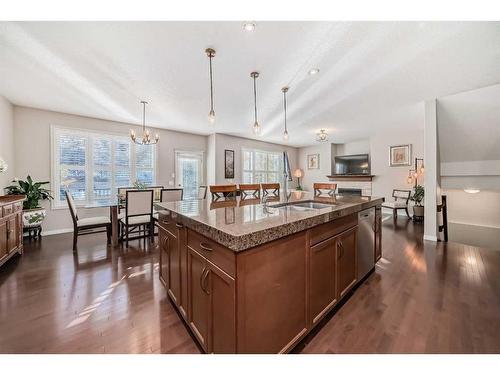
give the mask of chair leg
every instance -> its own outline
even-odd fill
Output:
[[[112,230],[111,224],[108,224],[106,227],[107,240],[107,244],[110,244],[111,242],[111,228]]]
[[[126,232],[125,231],[126,239],[126,247],[128,248],[129,233],[129,229],[128,226],[125,226],[124,229]]]
[[[395,209],[393,209],[393,220],[396,221],[397,217],[397,210]]]
[[[74,229],[73,236],[73,252],[76,252],[77,250],[77,244],[78,230],[76,229]]]
[[[149,230],[150,242],[153,243],[154,241],[154,223],[152,220],[149,225]]]
[[[410,218],[409,212],[408,211],[408,207],[405,207],[405,211],[408,218]]]

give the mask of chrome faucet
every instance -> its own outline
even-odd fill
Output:
[[[284,185],[284,193],[285,201],[287,204],[289,200],[288,187],[288,183],[290,176],[291,178],[291,174],[288,156],[286,151],[284,151],[283,156],[284,160],[283,165]]]

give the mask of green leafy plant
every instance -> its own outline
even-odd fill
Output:
[[[28,174],[26,181],[20,180],[15,180],[11,181],[18,184],[16,185],[11,185],[5,188],[6,194],[9,195],[24,195],[27,197],[23,203],[23,209],[29,209],[40,208],[39,201],[42,200],[53,199],[53,197],[50,190],[44,188],[41,186],[48,184],[48,181],[40,182],[33,182],[32,178]]]
[[[425,191],[423,186],[419,185],[416,185],[414,189],[413,195],[412,195],[410,199],[415,202],[415,205],[418,206],[422,206],[422,202],[424,198]]]

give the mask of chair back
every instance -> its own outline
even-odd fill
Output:
[[[207,191],[207,187],[206,185],[202,185],[198,187],[198,199],[206,199]]]
[[[278,196],[279,194],[280,188],[280,184],[278,183],[262,183],[264,184],[260,184],[262,191],[264,197],[270,194],[273,195]]]
[[[183,198],[183,189],[181,188],[175,188],[173,189],[161,189],[160,201],[163,202],[170,202],[181,201]]]
[[[246,199],[247,195],[253,198],[260,198],[260,185],[258,184],[239,184],[239,188],[241,196],[241,199]]]
[[[74,225],[76,225],[78,218],[76,206],[73,198],[71,194],[67,189],[65,192],[68,206],[73,222]]]
[[[337,183],[315,183],[313,184],[314,196],[319,196],[324,194],[328,194],[330,196],[334,196],[337,187]]]
[[[393,196],[395,201],[402,200],[400,201],[405,201],[407,204],[409,200],[411,195],[411,190],[405,190],[397,189],[393,189],[393,191],[392,196]]]
[[[153,190],[126,190],[126,217],[146,215],[152,215],[153,211]]]
[[[234,198],[236,197],[237,187],[236,185],[211,185],[210,187],[210,191],[212,196],[212,200],[216,199],[225,198],[231,197]]]

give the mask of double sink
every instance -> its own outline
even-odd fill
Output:
[[[286,207],[302,209],[319,209],[330,208],[338,204],[334,203],[322,203],[311,200],[307,200],[305,201],[299,201],[282,203],[269,206],[271,208],[279,208]]]

